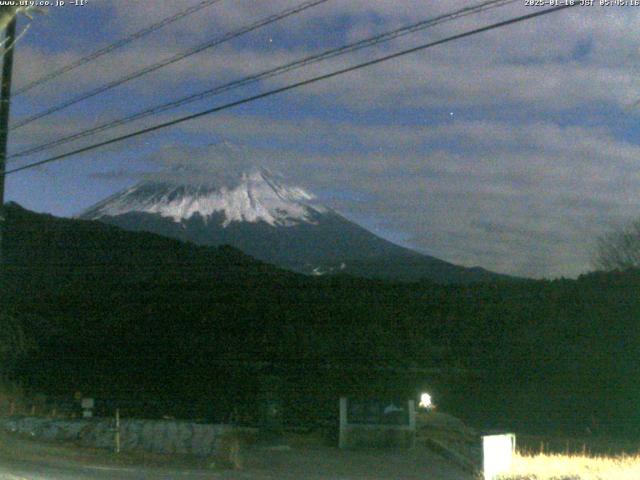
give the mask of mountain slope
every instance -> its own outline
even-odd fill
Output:
[[[252,169],[235,175],[211,176],[194,180],[182,170],[175,170],[160,180],[145,180],[100,202],[83,213],[80,218],[102,221],[128,230],[152,232],[201,245],[215,246],[228,244],[260,260],[302,273],[318,275],[336,273],[345,273],[373,278],[412,281],[426,279],[442,283],[463,283],[498,280],[506,277],[478,268],[464,268],[396,245],[375,235],[332,210],[314,202],[314,197],[300,188],[288,186],[265,169]]]

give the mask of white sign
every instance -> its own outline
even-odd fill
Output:
[[[503,434],[499,435],[491,435],[483,436],[483,458],[484,480],[494,480],[498,475],[509,473],[512,464],[513,456],[515,452],[515,434]]]

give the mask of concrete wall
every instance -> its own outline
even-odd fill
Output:
[[[121,450],[143,450],[151,452],[171,454],[191,454],[201,456],[215,455],[226,438],[233,435],[241,435],[246,432],[230,425],[216,424],[202,424],[172,420],[148,420],[124,419],[120,422],[120,438]],[[25,417],[0,419],[0,428],[9,431],[48,441],[73,442],[82,446],[111,449],[115,446],[114,419],[78,419],[68,420]]]

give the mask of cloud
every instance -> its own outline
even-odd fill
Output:
[[[601,232],[640,213],[640,175],[635,167],[640,147],[616,137],[615,132],[603,127],[566,126],[535,121],[529,124],[482,121],[455,122],[432,127],[385,124],[370,127],[312,119],[301,121],[274,121],[267,117],[230,114],[180,126],[187,134],[206,133],[211,141],[230,140],[223,149],[214,145],[192,146],[172,145],[144,158],[165,171],[145,178],[173,178],[178,166],[187,166],[192,180],[205,181],[215,176],[260,165],[285,173],[288,180],[318,194],[332,207],[352,218],[378,218],[378,229],[402,233],[414,248],[459,264],[484,267],[521,276],[574,276],[587,270],[593,242]],[[329,152],[319,153],[319,145],[329,146]]]
[[[640,96],[638,73],[640,35],[634,27],[640,16],[633,8],[620,13],[615,9],[581,8],[564,12],[442,46],[297,90],[294,97],[333,107],[363,112],[424,108],[490,108],[499,104],[503,108],[524,108],[538,116],[587,106],[602,105],[620,109],[632,105]],[[336,45],[424,18],[431,18],[466,4],[462,2],[410,2],[401,9],[389,2],[329,2],[273,28],[286,33],[286,42],[266,44],[272,27],[181,61],[121,87],[115,92],[151,102],[178,98],[183,92],[197,91],[295,60]],[[60,100],[62,96],[87,91],[168,58],[192,46],[290,6],[287,2],[260,4],[223,1],[91,64],[73,72],[73,92],[39,89],[28,94],[34,108]],[[327,61],[265,82],[264,88],[271,88],[342,68],[411,46],[529,11],[516,4],[475,16],[467,17],[381,46]],[[129,33],[182,9],[184,5],[158,1],[151,10],[146,2],[113,2],[110,10],[123,23],[118,27]],[[43,73],[50,64],[66,64],[75,54],[71,51],[46,53],[30,44],[20,51],[22,60],[17,67],[16,78],[18,84]],[[326,32],[342,17],[350,20],[338,43]],[[311,42],[304,20],[312,23],[321,21],[318,33]],[[82,108],[100,110],[104,105],[103,100],[97,97]],[[122,101],[110,101],[115,114],[129,111]],[[574,58],[574,52],[586,44],[590,45],[584,58]],[[180,41],[167,43],[167,36]]]
[[[141,176],[138,164],[171,170],[188,161],[190,174],[197,179],[258,163],[280,171],[310,191],[323,192],[325,202],[353,217],[378,219],[380,229],[402,233],[415,248],[456,263],[475,265],[517,275],[545,276],[576,275],[588,268],[590,243],[603,229],[639,214],[640,177],[636,170],[640,148],[620,123],[638,118],[638,109],[627,108],[640,98],[640,28],[640,8],[577,8],[444,45],[236,109],[200,119],[95,152],[89,158],[110,158],[109,168],[91,175],[91,180],[124,180]],[[13,149],[40,143],[131,112],[371,35],[468,5],[463,0],[358,1],[329,2],[290,19],[161,70],[75,108],[35,123],[12,135]],[[14,119],[178,53],[211,37],[272,14],[292,5],[286,2],[223,1],[75,72],[73,89],[39,89],[15,101]],[[380,46],[319,64],[180,111],[190,112],[354,64],[530,11],[517,1],[510,6],[452,22]],[[116,39],[185,8],[182,2],[109,2],[100,7]],[[52,50],[37,42],[38,24],[34,23],[28,41],[20,45],[15,84],[27,81],[82,54],[76,44]],[[167,113],[50,151],[59,153],[176,117],[179,112]],[[209,145],[225,138],[244,146],[241,152],[221,154]],[[52,11],[51,22],[63,22],[63,17]]]
[[[142,172],[138,172],[122,168],[118,169],[98,172],[91,173],[87,175],[89,178],[101,181],[113,181],[130,180],[134,180],[138,179]]]
[[[305,88],[301,95],[321,96],[321,100],[354,108],[367,109],[414,106],[435,107],[449,105],[457,107],[486,106],[497,103],[525,105],[541,111],[551,108],[556,111],[596,102],[626,107],[637,98],[640,85],[636,73],[640,36],[632,26],[638,21],[638,13],[631,11],[615,14],[612,9],[584,8],[565,12],[439,47],[312,87]],[[323,41],[327,46],[310,49],[307,32],[288,29],[286,51],[277,44],[267,49],[260,33],[250,35],[245,45],[218,49],[160,72],[161,81],[171,84],[185,77],[211,82],[213,75],[218,80],[242,75],[298,58],[330,46],[332,38],[325,35]],[[345,36],[351,40],[421,18],[429,18],[464,4],[460,2],[414,2],[405,9],[392,8],[387,2],[340,2],[308,10],[303,18],[325,15],[326,27],[342,15],[354,19]],[[343,67],[403,48],[469,29],[519,13],[531,13],[526,9],[513,7],[495,10],[480,16],[468,17],[457,21],[345,59],[336,59],[267,84],[273,86]],[[282,2],[270,8],[228,4],[224,2],[205,11],[196,21],[179,24],[197,31],[201,21],[217,23],[224,19],[227,30],[241,19],[258,18],[277,11]],[[135,46],[116,66],[120,70],[131,62],[162,57],[158,42]],[[135,11],[149,15],[141,5],[138,9],[122,9],[123,15],[138,22]],[[590,46],[585,58],[574,59],[574,54],[586,41]],[[376,27],[375,18],[385,18],[384,28]]]

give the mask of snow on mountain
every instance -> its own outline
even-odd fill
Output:
[[[97,219],[104,217],[113,217],[133,212],[155,214],[180,222],[188,219],[197,214],[206,220],[214,214],[223,212],[225,219],[222,226],[227,227],[233,222],[247,222],[254,223],[262,221],[272,226],[290,226],[302,223],[314,223],[314,217],[328,210],[324,207],[313,203],[314,197],[300,188],[287,186],[278,181],[275,176],[265,169],[255,168],[236,177],[228,177],[224,184],[219,184],[220,178],[216,179],[217,184],[204,182],[190,183],[182,181],[178,171],[174,181],[165,180],[161,181],[145,180],[99,203],[84,213],[82,218]]]

